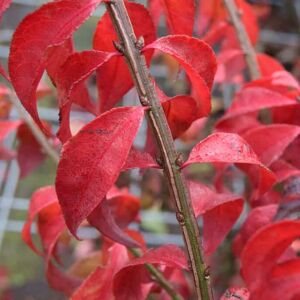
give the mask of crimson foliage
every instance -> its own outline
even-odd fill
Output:
[[[146,299],[152,292],[159,299],[169,299],[166,293],[149,274],[145,264],[154,264],[186,300],[192,295],[186,275],[189,270],[184,251],[173,245],[165,245],[148,251],[141,233],[129,228],[130,224],[139,222],[140,201],[126,190],[117,188],[115,184],[120,174],[130,169],[162,168],[153,157],[157,151],[149,133],[145,149],[136,149],[133,144],[148,107],[139,106],[115,107],[121,99],[134,85],[125,58],[112,46],[117,37],[107,11],[100,19],[95,30],[92,50],[78,52],[73,45],[73,34],[104,0],[57,0],[44,5],[24,18],[14,33],[9,56],[9,77],[0,65],[0,72],[12,85],[23,106],[56,147],[58,143],[48,124],[39,118],[37,100],[52,91],[39,84],[44,72],[47,73],[57,90],[58,106],[60,113],[60,128],[56,134],[62,145],[55,186],[42,187],[33,194],[26,223],[22,235],[27,245],[45,259],[47,280],[52,287],[66,293],[72,300],[89,299]],[[243,73],[246,67],[243,52],[221,0],[201,1],[198,13],[193,0],[150,0],[147,7],[131,2],[125,2],[136,36],[143,36],[145,44],[141,50],[149,67],[154,60],[162,56],[171,68],[182,68],[188,89],[186,94],[169,97],[155,85],[174,139],[190,142],[202,130],[212,109],[211,93],[214,84],[234,83],[240,87],[230,106],[212,128],[214,132],[194,145],[181,169],[187,179],[195,216],[203,220],[203,243],[206,260],[213,261],[213,256],[243,212],[246,219],[233,239],[233,252],[240,264],[243,286],[229,288],[220,299],[298,299],[300,295],[300,263],[296,253],[299,249],[294,242],[300,235],[300,221],[293,219],[292,213],[299,208],[300,142],[300,88],[297,80],[274,59],[262,53],[256,54],[262,77],[246,83]],[[0,159],[11,159],[17,155],[22,177],[34,170],[45,158],[43,150],[27,126],[21,121],[5,121],[10,108],[7,101],[12,91],[0,86]],[[61,246],[69,243],[71,234],[79,239],[79,230],[89,225],[101,232],[101,251],[89,254],[86,260],[77,260],[69,270],[63,270],[60,258]],[[258,17],[252,7],[243,0],[237,0],[236,5],[243,11],[242,18],[252,44],[256,44],[259,34]],[[215,171],[214,182],[209,186],[189,178],[190,165],[210,163]],[[70,113],[75,104],[94,115],[94,119],[75,132],[70,125]],[[17,153],[4,147],[4,139],[16,129],[19,142]],[[100,101],[93,101],[85,82],[95,73]],[[161,14],[165,19],[169,35],[156,39]],[[32,241],[31,228],[35,218],[41,242],[40,248]],[[242,191],[235,192],[231,184],[238,178],[246,178],[248,183]],[[139,247],[143,255],[135,259],[127,248]],[[0,4],[0,18],[11,2],[2,0]],[[270,120],[264,124],[263,115],[267,111]],[[216,56],[212,48],[219,49]],[[85,274],[77,274],[80,268]],[[192,37],[195,28],[197,37]],[[200,19],[195,23],[197,13]]]

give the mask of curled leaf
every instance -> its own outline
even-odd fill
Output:
[[[22,232],[22,237],[25,242],[32,250],[43,257],[44,253],[49,257],[54,246],[60,233],[65,229],[65,224],[62,217],[60,210],[58,206],[58,201],[54,186],[48,186],[39,189],[32,195],[29,208],[27,221],[25,223]],[[36,216],[40,216],[38,222],[38,228],[43,247],[44,247],[43,251],[37,249],[32,240],[31,231],[31,227],[34,220]]]
[[[246,114],[258,111],[263,109],[277,107],[281,107],[288,106],[296,104],[296,100],[285,96],[277,92],[273,91],[269,89],[258,87],[248,87],[240,91],[236,96],[231,106],[227,111],[225,115],[219,120],[217,124],[217,128],[221,129],[224,122],[233,118]]]
[[[243,138],[236,134],[228,133],[214,133],[209,136],[197,144],[192,150],[187,161],[183,164],[183,168],[193,163],[232,163],[256,165],[259,169],[260,177],[259,189],[258,190],[259,194],[265,193],[273,184],[275,180],[273,173],[262,164],[258,159],[255,153]]]
[[[23,105],[38,125],[46,131],[38,116],[36,100],[36,89],[44,71],[47,65],[47,52],[50,47],[58,45],[62,43],[69,38],[76,29],[90,16],[97,6],[103,0],[89,0],[85,1],[77,0],[63,0],[47,3],[34,12],[26,16],[16,30],[13,36],[9,58],[9,71],[12,84],[19,98]]]
[[[276,264],[279,258],[292,242],[300,236],[300,222],[289,220],[279,222],[266,226],[259,230],[250,238],[245,246],[241,255],[242,271],[242,275],[250,290],[253,291],[260,287],[261,284],[267,280]]]
[[[241,213],[243,208],[243,200],[239,196],[227,193],[220,194],[215,192],[207,186],[197,182],[189,182],[189,188],[192,200],[192,204],[196,217],[203,215],[203,240],[204,250],[207,255],[212,254],[220,244],[237,220]]]
[[[162,103],[163,108],[168,121],[169,126],[171,130],[173,138],[176,139],[186,131],[194,121],[198,119],[197,110],[197,103],[195,99],[189,96],[176,96]]]
[[[71,106],[73,101],[76,97],[82,91],[82,84],[94,71],[113,57],[117,53],[111,53],[99,51],[84,51],[79,53],[75,53],[69,56],[60,68],[56,75],[56,81],[60,103],[60,109],[61,125],[58,134],[58,136],[63,143],[67,141],[71,136],[69,124],[69,117]]]
[[[208,115],[211,109],[210,97],[210,93],[216,69],[216,61],[215,56],[211,48],[204,42],[198,39],[182,35],[176,35],[172,36],[168,36],[160,38],[151,44],[146,46],[144,50],[154,49],[159,50],[174,57],[183,67],[191,80],[193,88],[196,94],[197,106],[198,108],[196,113],[199,118]],[[200,55],[203,59],[199,59]]]
[[[18,148],[17,157],[18,164],[20,168],[20,177],[24,177],[37,168],[41,164],[42,164],[46,156],[42,147],[36,139],[26,124],[21,124],[18,129],[17,133],[17,137],[19,142]],[[48,128],[47,124],[43,125]]]
[[[278,205],[274,204],[266,205],[259,207],[254,208],[249,214],[246,220],[242,226],[239,232],[236,236],[233,243],[233,248],[235,256],[239,256],[243,248],[249,239],[256,231],[265,226],[271,224],[277,212]]]
[[[161,5],[166,15],[167,26],[172,34],[181,34],[192,35],[194,26],[195,14],[195,0],[160,0]]]
[[[21,121],[0,121],[0,159],[11,159],[15,156],[15,152],[6,148],[3,144],[3,143],[5,139],[8,135],[19,127],[21,123]]]
[[[85,126],[73,137],[64,145],[61,159],[58,168],[56,180],[56,189],[61,207],[68,227],[73,234],[76,235],[76,230],[82,221],[91,214],[94,209],[100,204],[117,179],[127,158],[129,152],[142,120],[144,112],[143,107],[124,107],[113,109],[103,114]]]
[[[150,154],[141,150],[140,150],[133,147],[130,151],[125,164],[124,164],[122,169],[125,171],[126,170],[137,168],[142,168],[140,169],[147,168],[161,168]]]
[[[114,293],[117,300],[125,300],[129,299],[134,300],[139,300],[144,299],[145,296],[142,286],[146,284],[151,282],[150,276],[148,271],[145,266],[146,263],[157,265],[161,265],[172,268],[187,269],[187,264],[186,260],[185,255],[181,249],[174,245],[166,245],[156,249],[150,250],[141,257],[133,260],[126,265],[115,275],[114,280]]]
[[[269,166],[281,156],[289,145],[289,144],[293,142],[300,133],[300,127],[291,125],[283,124],[273,124],[271,125],[266,125],[260,126],[246,132],[243,137],[249,144],[255,152],[262,163]],[[268,137],[267,139],[264,137]]]
[[[98,300],[100,295],[102,300],[111,300],[113,297],[113,280],[114,276],[124,265],[128,260],[127,250],[123,245],[114,244],[110,250],[109,256],[110,254],[109,260],[105,267],[97,267],[95,271],[91,273],[74,293],[70,299],[73,300],[82,300],[86,299],[93,300]]]
[[[196,38],[190,37],[183,35],[174,35],[172,36],[166,36],[158,39],[149,45],[146,46],[145,49],[154,49],[159,50],[174,57],[185,68],[187,72],[192,74],[194,70],[201,76],[209,88],[211,90],[216,70],[216,58],[214,52],[208,44],[201,40]],[[202,59],[198,59],[200,55]]]
[[[128,247],[139,247],[139,244],[123,232],[116,222],[115,218],[113,216],[109,206],[108,205],[107,200],[104,199],[93,211],[88,217],[88,220],[91,225],[99,230],[103,234],[114,241],[124,245]]]

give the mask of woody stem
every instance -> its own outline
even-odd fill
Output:
[[[123,0],[106,1],[106,6],[117,33],[120,42],[118,47],[125,57],[131,73],[142,105],[148,105],[147,115],[148,120],[153,132],[160,151],[163,169],[168,181],[171,195],[174,200],[176,209],[176,215],[182,231],[189,259],[190,266],[193,276],[197,297],[197,299],[206,300],[211,300],[210,278],[203,258],[203,251],[200,239],[200,233],[196,218],[193,211],[189,194],[184,177],[178,165],[178,153],[176,152],[171,132],[161,104],[156,93],[149,70],[147,67],[144,55],[142,54]]]

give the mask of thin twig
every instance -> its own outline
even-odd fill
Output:
[[[41,146],[47,155],[52,159],[55,164],[58,164],[59,160],[59,156],[52,145],[49,142],[44,134],[41,130],[35,123],[29,115],[24,109],[19,100],[14,92],[12,92],[9,97],[10,102],[12,103],[16,110],[19,116],[25,123],[29,128],[35,138]]]
[[[152,275],[154,279],[168,294],[173,300],[184,300],[181,295],[176,292],[176,291],[171,285],[161,272],[152,265],[153,264],[145,264],[145,265],[150,274]],[[141,256],[139,250],[131,248],[130,251],[134,256],[139,257]]]
[[[249,71],[251,79],[253,80],[257,79],[261,77],[259,66],[257,61],[256,54],[255,50],[251,43],[247,32],[243,23],[241,19],[242,12],[240,12],[236,5],[234,0],[224,0],[224,3],[230,16],[233,25],[237,33],[237,36],[239,40],[241,48],[244,53],[246,61]]]
[[[163,169],[168,181],[171,194],[175,202],[176,210],[176,216],[183,233],[185,243],[189,258],[190,267],[193,275],[197,297],[197,299],[208,300],[212,299],[210,285],[210,277],[207,271],[208,269],[204,263],[202,246],[200,239],[200,233],[196,218],[192,209],[190,197],[183,174],[180,172],[179,156],[175,149],[174,143],[168,123],[161,104],[157,96],[155,88],[152,82],[150,72],[146,65],[145,57],[141,53],[143,38],[139,37],[139,41],[135,36],[131,22],[123,0],[112,0],[106,2],[106,6],[118,35],[120,43],[115,43],[116,47],[125,57],[135,83],[140,98],[141,104],[148,107],[147,113],[149,124],[150,124],[160,151]]]

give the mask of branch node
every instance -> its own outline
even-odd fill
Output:
[[[125,51],[125,49],[123,43],[117,41],[113,41],[113,44],[116,50],[120,53],[124,55]]]
[[[148,98],[145,96],[140,96],[139,99],[140,97],[140,101],[142,105],[143,106],[149,106],[150,103],[149,102]]]
[[[140,36],[136,42],[135,45],[137,50],[140,51],[142,50],[145,45],[145,41],[143,36]]]
[[[185,224],[185,220],[184,215],[180,212],[176,212],[176,216],[178,223],[182,226],[186,225]]]
[[[241,9],[238,9],[237,12],[238,17],[241,18],[243,17],[244,13],[245,12]]]
[[[162,169],[164,164],[163,163],[163,159],[160,157],[156,157],[156,161],[158,165],[159,165]]]
[[[183,154],[182,153],[178,153],[178,155],[175,161],[176,166],[178,167],[182,167],[183,163],[184,163],[183,158]]]
[[[210,266],[207,266],[204,271],[204,278],[207,280],[211,279],[210,278]]]

